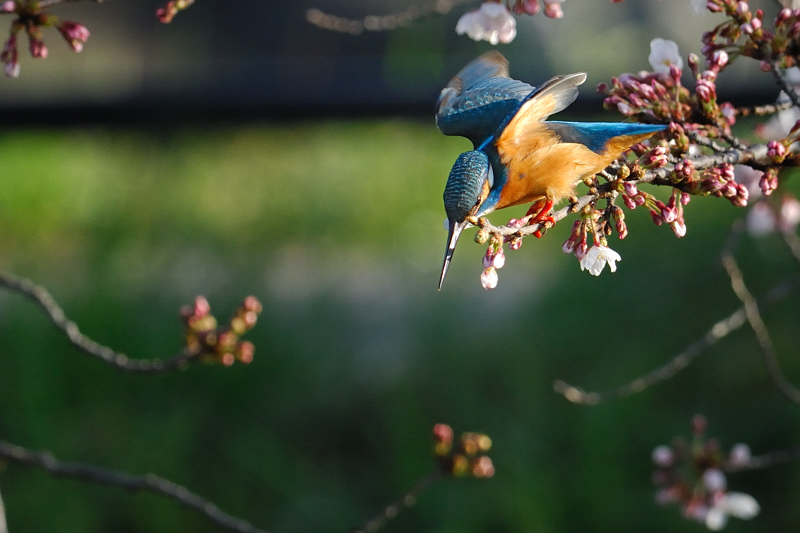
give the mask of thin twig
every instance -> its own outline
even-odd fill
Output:
[[[352,533],[373,533],[384,527],[386,523],[397,515],[402,510],[411,507],[416,503],[418,496],[434,482],[442,477],[442,472],[438,469],[427,474],[423,477],[403,496],[384,508],[381,512],[373,518],[365,522],[359,527],[352,530]]]
[[[220,526],[239,533],[266,533],[243,520],[232,516],[220,510],[215,504],[164,478],[151,474],[136,476],[81,463],[60,461],[48,452],[37,452],[0,440],[0,456],[15,463],[42,468],[54,477],[76,478],[83,481],[119,487],[132,491],[145,491],[164,496],[205,515]]]
[[[688,346],[666,364],[612,391],[600,392],[586,392],[561,380],[555,381],[553,385],[555,391],[561,394],[568,400],[576,404],[595,405],[613,399],[623,398],[642,391],[651,386],[669,379],[687,366],[697,357],[726,336],[739,328],[747,322],[747,316],[745,308],[741,307],[728,317],[716,323],[707,331],[703,337]],[[787,296],[793,290],[800,285],[800,276],[786,281],[774,287],[759,300],[761,307],[766,307],[773,304]]]
[[[774,104],[770,104],[758,106],[737,108],[735,109],[736,115],[743,116],[755,115],[760,116],[772,114],[791,108],[793,105],[791,101],[787,99],[787,101]]]
[[[783,91],[787,95],[793,106],[800,108],[800,98],[792,85],[785,76],[782,70],[780,69],[775,61],[770,59],[768,62],[770,69],[777,84]]]
[[[790,232],[782,232],[783,239],[789,248],[793,256],[798,262],[800,265],[800,239],[796,233]]]
[[[130,359],[125,355],[98,343],[81,333],[77,325],[66,317],[64,312],[52,296],[44,287],[37,285],[30,280],[0,271],[0,288],[5,288],[18,293],[37,303],[56,327],[65,333],[71,344],[86,354],[99,359],[115,367],[124,371],[149,374],[157,374],[183,367],[190,362],[199,358],[199,354],[195,351],[186,348],[173,357],[161,360],[142,360]]]
[[[743,275],[733,255],[733,250],[744,226],[741,219],[733,226],[729,240],[729,244],[723,249],[722,262],[730,278],[733,291],[744,305],[747,319],[753,329],[763,356],[770,377],[776,387],[793,402],[800,404],[800,391],[787,380],[779,366],[775,349],[768,330],[761,316],[757,302],[748,289],[744,281]]]
[[[773,466],[777,464],[783,463],[800,458],[800,446],[786,450],[772,451],[760,456],[751,457],[748,461],[743,463],[729,464],[725,465],[724,470],[731,472],[735,472],[739,471],[761,469]]]
[[[0,533],[8,533],[8,530],[6,516],[4,502],[0,493]]]
[[[38,3],[38,8],[42,9],[55,6],[60,4],[67,3],[76,3],[80,2],[91,1],[96,3],[100,3],[105,0],[40,0]]]
[[[338,16],[324,12],[316,8],[306,10],[306,20],[311,24],[320,28],[343,33],[349,33],[356,36],[364,31],[389,31],[408,26],[412,23],[424,18],[447,14],[458,4],[474,3],[474,0],[432,0],[419,5],[413,5],[401,11],[384,15],[369,15],[355,19]]]

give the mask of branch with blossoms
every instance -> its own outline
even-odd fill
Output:
[[[241,336],[254,327],[262,307],[259,301],[253,296],[248,296],[226,324],[219,326],[206,299],[199,295],[193,305],[182,308],[180,314],[184,327],[184,348],[176,355],[169,358],[151,360],[133,359],[95,341],[81,333],[78,326],[66,317],[65,313],[47,290],[27,279],[0,271],[0,287],[23,296],[37,304],[54,326],[64,334],[75,348],[120,370],[133,373],[156,374],[186,367],[190,363],[198,361],[215,362],[229,367],[237,361],[246,364],[252,361],[255,348],[251,342],[239,340]]]
[[[31,57],[45,59],[48,55],[48,49],[44,41],[44,29],[49,28],[56,28],[72,50],[80,53],[91,34],[84,25],[68,20],[63,20],[45,10],[62,4],[79,2],[84,0],[7,0],[0,3],[0,15],[8,14],[17,16],[10,24],[10,35],[0,52],[0,60],[4,65],[5,76],[16,78],[20,74],[19,51],[19,35],[24,31],[27,35]],[[156,17],[163,23],[170,23],[175,15],[193,4],[195,0],[172,0],[156,11]],[[104,0],[85,0],[99,3]]]
[[[459,35],[465,34],[473,40],[485,40],[494,44],[511,42],[517,35],[515,16],[532,16],[542,11],[546,17],[555,19],[562,18],[564,14],[561,5],[564,0],[485,0],[477,9],[464,13],[457,22],[456,31]],[[306,13],[306,18],[309,23],[322,29],[358,35],[365,31],[389,31],[399,29],[426,18],[448,14],[457,6],[463,4],[476,4],[475,0],[435,0],[430,2],[413,6],[401,11],[380,15],[369,15],[358,18],[349,18],[327,13],[317,8],[309,9]]]
[[[433,429],[435,468],[424,476],[403,496],[383,509],[379,514],[353,529],[353,533],[374,533],[382,528],[402,510],[414,506],[421,493],[436,481],[444,477],[471,477],[481,479],[493,477],[495,471],[491,458],[486,455],[492,445],[491,439],[485,434],[473,432],[463,432],[458,440],[454,440],[454,432],[448,424],[435,424]]]

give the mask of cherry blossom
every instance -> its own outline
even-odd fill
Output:
[[[595,245],[589,249],[585,256],[580,262],[581,270],[588,270],[591,275],[599,276],[607,263],[612,273],[616,271],[616,262],[622,259],[618,253],[606,246],[600,245]]]
[[[648,58],[650,64],[657,73],[664,75],[670,75],[670,66],[675,66],[680,71],[683,66],[683,61],[680,55],[677,43],[673,41],[660,38],[656,38],[651,41],[650,46],[651,52]]]
[[[516,37],[516,21],[504,4],[493,2],[485,2],[476,10],[465,13],[458,21],[456,27],[456,33],[460,35],[466,34],[475,41],[485,40],[496,46],[499,42],[510,43]]]

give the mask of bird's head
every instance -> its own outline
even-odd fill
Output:
[[[494,178],[493,171],[488,156],[483,151],[475,150],[460,154],[452,168],[447,181],[443,196],[449,229],[447,245],[439,285],[440,290],[454,252],[459,236],[467,224],[466,218],[477,213],[481,205],[486,199],[493,184]]]

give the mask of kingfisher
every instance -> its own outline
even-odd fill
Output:
[[[578,86],[586,81],[586,73],[578,73],[556,76],[536,87],[509,77],[508,61],[498,51],[490,51],[477,58],[461,70],[441,92],[437,102],[436,125],[443,134],[467,137],[475,148],[458,156],[449,174],[443,195],[448,227],[447,245],[438,288],[441,288],[460,235],[467,225],[467,218],[483,216],[497,209],[533,202],[526,216],[534,215],[529,224],[553,220],[548,214],[555,203],[572,194],[578,182],[601,171],[630,147],[665,129],[666,125],[625,123],[545,121],[548,117],[568,107],[578,96]]]

